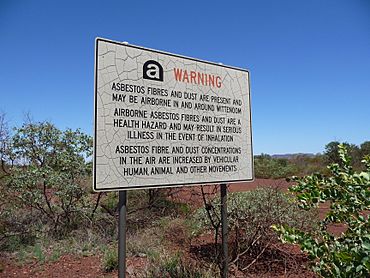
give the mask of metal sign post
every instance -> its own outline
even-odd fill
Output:
[[[221,189],[221,212],[222,232],[222,278],[226,278],[228,275],[228,230],[227,209],[227,186],[226,184],[222,184],[220,185]]]
[[[119,235],[118,244],[118,251],[119,257],[118,255],[119,273],[119,278],[125,278],[126,276],[126,235],[127,225],[126,221],[127,209],[127,192],[125,191],[119,191],[119,218],[118,237]]]

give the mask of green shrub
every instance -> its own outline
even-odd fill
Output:
[[[229,236],[230,241],[232,241],[231,250],[233,254],[233,258],[237,258],[240,253],[249,254],[253,256],[260,253],[265,247],[278,240],[270,226],[274,224],[288,224],[306,230],[311,230],[317,221],[317,211],[313,210],[309,211],[303,211],[298,209],[292,195],[288,193],[283,192],[276,188],[266,187],[246,192],[237,192],[228,194],[228,200],[227,204],[228,208]],[[213,222],[220,221],[220,198],[216,197],[208,208],[202,208],[198,210],[195,216],[199,223],[203,223],[204,228],[212,229],[211,221],[209,216],[211,216]],[[248,250],[248,252],[243,251]]]
[[[312,262],[313,270],[323,277],[370,277],[370,223],[369,219],[370,203],[370,156],[365,157],[363,162],[366,166],[366,172],[355,173],[351,165],[351,160],[344,145],[338,145],[340,162],[332,164],[328,167],[331,173],[328,177],[316,174],[300,178],[292,178],[298,183],[290,189],[297,194],[297,200],[300,207],[307,210],[317,206],[321,203],[330,202],[330,209],[320,224],[319,229],[315,232],[308,232],[289,225],[275,225],[274,229],[279,233],[284,242],[299,244],[302,250],[307,253]],[[338,236],[332,234],[327,228],[332,224],[341,224],[347,229]]]
[[[154,262],[152,261],[146,271],[145,278],[161,278],[165,277],[174,278],[211,278],[218,276],[215,271],[212,267],[206,270],[203,269],[199,266],[194,264],[189,261],[185,259],[178,253],[174,255],[162,255],[159,259]]]
[[[4,210],[0,211],[0,250],[14,252],[28,245],[34,245],[36,241],[37,237],[37,230],[40,230],[40,223],[37,219],[39,215],[38,213],[30,213],[22,210],[18,210],[10,205],[8,205]]]
[[[69,129],[62,131],[56,128],[53,124],[46,122],[39,123],[26,123],[22,127],[14,129],[14,135],[9,138],[6,150],[2,150],[2,160],[12,164],[8,167],[7,174],[4,179],[7,195],[12,197],[14,203],[20,209],[24,208],[25,212],[38,211],[41,217],[36,220],[48,224],[52,233],[59,236],[64,235],[75,228],[91,214],[92,206],[88,190],[82,185],[91,172],[91,163],[85,162],[92,152],[92,138],[78,130],[74,131]]]
[[[118,259],[118,254],[117,247],[109,247],[105,250],[103,258],[103,268],[105,272],[111,272],[118,269],[119,264]]]
[[[105,197],[101,203],[101,207],[104,207],[104,210],[109,211],[112,213],[114,213],[116,210],[118,206],[118,192],[108,192]]]
[[[35,258],[36,258],[38,262],[44,263],[46,258],[45,259],[45,255],[43,250],[41,246],[42,245],[36,244],[33,248],[34,259]]]
[[[163,242],[162,244],[163,237],[161,237],[163,234],[163,230],[155,227],[145,228],[128,235],[127,246],[127,253],[131,256],[144,256],[148,255],[155,253],[160,253],[163,249]]]
[[[256,155],[254,160],[255,172],[255,176],[258,178],[285,178],[289,176],[294,175],[297,171],[297,167],[293,164],[287,159],[278,158],[272,158],[271,156],[264,154],[261,155],[257,156]]]
[[[50,259],[51,262],[55,262],[59,260],[62,254],[62,251],[59,249],[55,249],[53,250],[52,251],[52,252],[49,259]]]

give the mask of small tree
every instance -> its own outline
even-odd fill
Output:
[[[370,141],[367,141],[363,142],[360,146],[360,153],[362,157],[365,157],[366,155],[370,155]]]
[[[92,154],[92,138],[78,130],[73,131],[69,129],[62,131],[49,122],[27,123],[20,128],[16,128],[14,134],[10,139],[6,153],[8,161],[12,161],[13,167],[8,167],[7,188],[24,208],[29,208],[40,212],[52,226],[53,231],[59,234],[74,227],[77,221],[89,206],[85,189],[82,185],[91,171],[91,163],[87,163],[86,159]]]
[[[341,145],[345,147],[351,158],[351,165],[355,167],[355,169],[357,169],[361,168],[361,161],[363,157],[362,155],[361,157],[361,152],[360,148],[356,145],[354,144],[350,144],[346,142],[342,143],[336,141],[332,141],[325,146],[325,150],[324,155],[325,159],[328,164],[334,163],[341,164],[342,160],[339,154],[339,146]]]
[[[319,231],[308,233],[292,227],[281,225],[274,225],[273,228],[277,231],[284,242],[299,244],[302,250],[307,253],[312,262],[314,271],[324,277],[369,277],[370,273],[370,224],[369,220],[370,200],[370,156],[365,157],[363,161],[366,167],[366,172],[355,173],[351,165],[351,160],[344,145],[338,145],[340,162],[329,165],[331,176],[327,177],[317,174],[312,175],[301,178],[293,178],[298,184],[289,189],[293,192],[297,193],[297,197],[300,207],[306,210],[325,202],[330,202],[330,210],[320,224]],[[341,224],[347,228],[341,235],[337,236],[329,232],[327,227],[331,224]]]

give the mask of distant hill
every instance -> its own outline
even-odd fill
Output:
[[[308,153],[294,153],[290,154],[276,154],[270,156],[273,158],[275,158],[280,159],[278,158],[285,159],[293,159],[299,156],[313,157],[317,155],[318,154]]]

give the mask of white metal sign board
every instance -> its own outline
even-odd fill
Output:
[[[253,180],[253,165],[250,102],[249,71],[131,45],[98,38],[96,42],[95,77],[94,191],[103,191],[216,183],[226,183]]]

